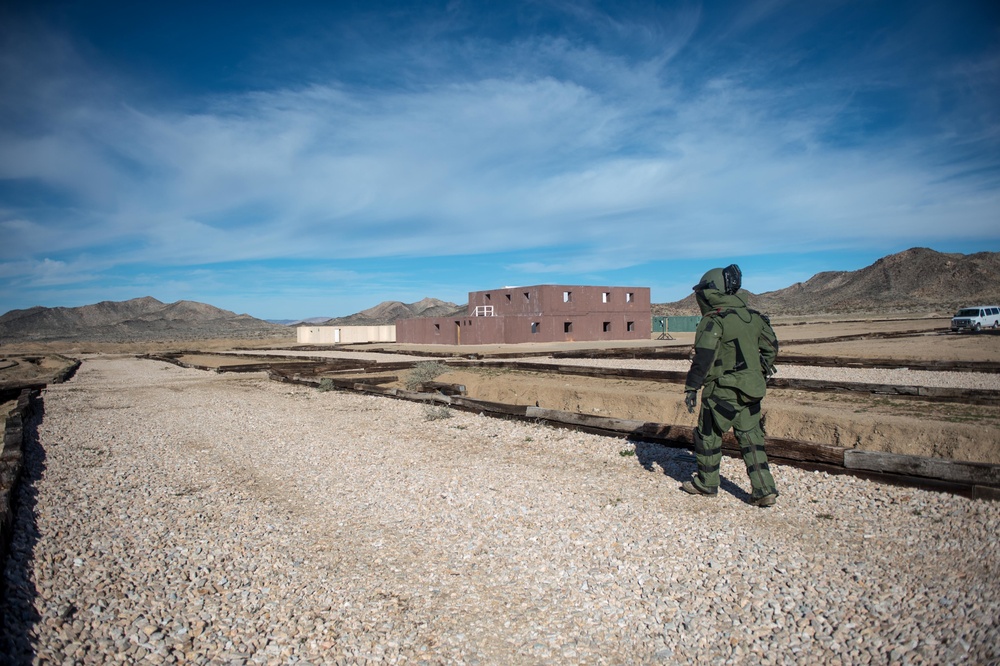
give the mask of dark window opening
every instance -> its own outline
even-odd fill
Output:
[[[631,321],[627,322],[626,327],[628,332],[634,332],[635,330],[635,323]]]
[[[531,333],[536,335],[539,331],[540,327],[540,322],[532,322],[531,325]]]
[[[440,334],[440,324],[434,324],[434,330],[436,335]]]
[[[568,333],[572,332],[572,322],[564,322],[564,333]]]
[[[611,322],[603,322],[603,332],[607,333],[611,331]]]
[[[626,295],[626,302],[633,302],[634,298],[634,293],[632,292],[627,292]]]
[[[572,300],[572,292],[570,291],[564,291],[563,296],[563,302],[571,302]]]

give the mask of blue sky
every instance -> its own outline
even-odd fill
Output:
[[[743,267],[745,287],[757,293],[785,287],[825,270],[856,270],[885,255],[918,246],[961,253],[1000,251],[1000,6],[995,2],[764,1],[708,2],[143,2],[14,2],[0,8],[0,313],[37,305],[67,307],[150,295],[166,302],[190,299],[266,319],[348,315],[389,299],[410,302],[429,296],[464,304],[469,291],[544,283],[650,286],[654,303],[682,299],[706,269],[735,262]]]

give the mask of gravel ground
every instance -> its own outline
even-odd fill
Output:
[[[847,368],[812,366],[800,366],[778,363],[776,377],[791,379],[813,379],[859,383],[975,389],[1000,390],[1000,374],[911,370],[907,369]],[[523,362],[545,365],[581,366],[668,371],[688,371],[691,361],[675,360],[621,359],[555,359],[534,357],[518,359]]]
[[[72,381],[48,388],[36,445],[29,447],[28,472],[5,581],[1,648],[7,663],[293,663],[620,664],[653,663],[851,664],[868,663],[982,664],[1000,662],[999,504],[775,466],[773,471],[782,494],[774,508],[760,509],[748,505],[748,483],[740,461],[723,459],[723,488],[717,498],[690,497],[677,489],[695,468],[690,452],[455,412],[447,419],[427,406],[372,396],[315,390],[267,381],[263,375],[214,374],[141,359],[87,359]]]
[[[251,352],[241,351],[219,352],[226,354],[262,356],[288,356],[319,359],[353,359],[368,360],[383,363],[414,361],[430,361],[438,359],[414,355],[379,352],[347,351],[325,351],[311,350],[307,351],[297,350],[255,350]]]
[[[777,377],[792,379],[815,379],[828,381],[986,390],[1000,390],[1000,373],[983,373],[869,368],[865,369],[812,366],[801,366],[779,363]],[[513,359],[520,362],[545,365],[580,366],[632,369],[673,371],[687,371],[690,367],[690,361],[680,360],[620,359],[557,359],[536,356]],[[357,358],[385,363],[408,361],[422,361],[435,360],[418,356],[371,352],[305,351],[277,351],[253,352],[258,355],[285,355],[315,358]]]

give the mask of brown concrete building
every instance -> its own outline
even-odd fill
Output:
[[[396,322],[396,339],[398,343],[463,345],[506,344],[544,342],[627,340],[648,340],[651,336],[651,316],[650,289],[646,287],[623,287],[538,285],[525,287],[510,287],[469,293],[468,314],[459,317],[402,319]]]

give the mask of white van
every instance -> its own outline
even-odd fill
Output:
[[[956,333],[963,330],[978,331],[984,327],[990,327],[995,329],[1000,327],[1000,306],[973,306],[975,307],[961,308],[951,321],[951,330]]]

